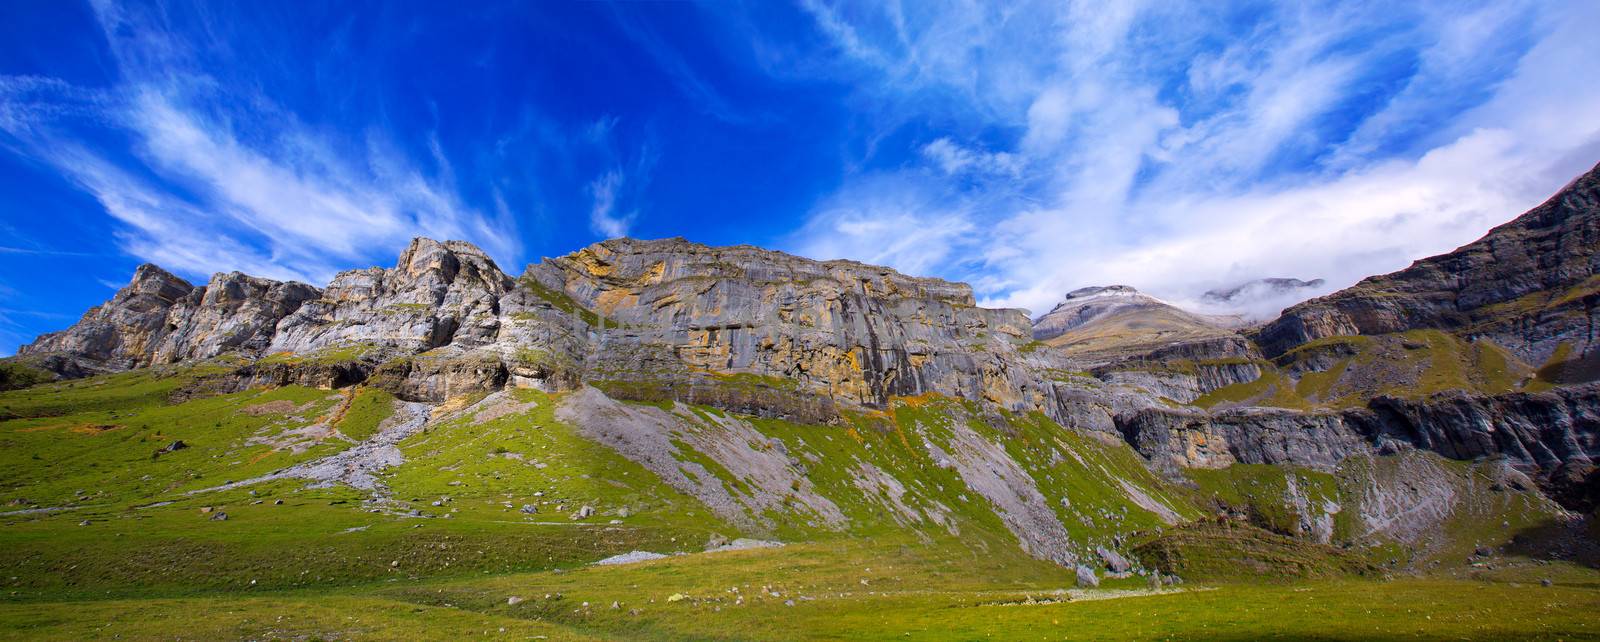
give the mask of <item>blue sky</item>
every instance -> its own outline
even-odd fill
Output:
[[[751,243],[820,258],[852,258],[973,283],[983,303],[1046,310],[1063,292],[1088,284],[1127,283],[1183,303],[1210,287],[1266,276],[1325,277],[1328,290],[1460,245],[1539,201],[1600,159],[1600,43],[1589,32],[1600,20],[1596,2],[1298,3],[1293,2],[941,3],[472,3],[381,2],[135,3],[22,0],[0,6],[0,354],[71,321],[112,294],[142,261],[155,262],[196,282],[228,269],[322,285],[338,270],[390,264],[412,235],[459,238],[482,245],[508,272],[611,236],[680,237],[711,244]]]

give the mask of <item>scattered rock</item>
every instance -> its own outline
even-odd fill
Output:
[[[1115,551],[1102,546],[1097,548],[1097,554],[1105,564],[1106,568],[1114,573],[1126,573],[1131,570],[1132,564],[1125,558]]]
[[[212,521],[227,521],[228,517],[227,513],[223,512],[218,512],[209,519]]]
[[[507,600],[507,605],[513,606],[520,603],[524,601],[524,598],[517,596],[510,596]]]
[[[667,555],[646,551],[634,551],[617,555],[600,560],[594,563],[597,565],[617,565],[633,563],[665,558]]]
[[[1099,581],[1094,570],[1088,566],[1079,564],[1076,568],[1076,585],[1081,588],[1091,588],[1098,587]]]
[[[1541,587],[1551,587],[1553,584],[1553,580],[1546,578],[1540,580]]]
[[[779,548],[784,546],[783,542],[771,540],[764,540],[744,538],[739,538],[727,543],[710,549],[706,552],[719,552],[771,548]]]

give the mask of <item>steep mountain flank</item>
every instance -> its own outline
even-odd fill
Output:
[[[1418,261],[1405,270],[1364,280],[1351,288],[1291,307],[1259,333],[1258,340],[1268,355],[1277,355],[1308,342],[1337,335],[1382,334],[1421,328],[1445,329],[1467,337],[1487,337],[1529,363],[1564,367],[1568,380],[1586,380],[1600,374],[1593,366],[1597,356],[1596,308],[1600,300],[1600,184],[1599,166],[1573,181],[1541,205],[1490,232],[1481,239],[1449,253]]]

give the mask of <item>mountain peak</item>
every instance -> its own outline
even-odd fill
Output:
[[[1120,285],[1096,286],[1082,287],[1067,293],[1064,298],[1069,301],[1100,295],[1134,295],[1143,294],[1133,286]]]
[[[1201,300],[1213,304],[1245,304],[1266,299],[1276,299],[1297,293],[1322,287],[1326,283],[1324,279],[1316,278],[1309,280],[1281,277],[1268,277],[1255,279],[1227,287],[1215,288],[1204,293]],[[1301,298],[1307,296],[1302,293]]]

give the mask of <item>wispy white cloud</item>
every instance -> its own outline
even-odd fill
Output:
[[[908,181],[895,174],[867,179],[831,197],[822,204],[792,242],[795,250],[802,254],[823,259],[846,258],[882,265],[890,265],[912,274],[927,273],[951,260],[974,231],[970,204],[948,199],[949,193],[928,182]]]
[[[296,115],[248,87],[228,86],[204,72],[191,45],[166,32],[161,12],[100,1],[94,5],[117,64],[121,85],[98,89],[77,87],[55,79],[0,77],[0,130],[10,135],[16,150],[53,165],[95,198],[122,226],[114,233],[124,252],[191,275],[234,269],[264,275],[324,283],[339,266],[388,261],[414,235],[471,241],[512,265],[523,251],[514,218],[501,211],[485,213],[461,199],[448,157],[436,136],[424,140],[428,166],[421,166],[375,126],[358,139],[305,124]],[[72,127],[87,126],[108,128],[132,143],[129,149],[89,147]]]
[[[593,232],[605,238],[627,237],[631,225],[637,213],[617,214],[617,199],[623,186],[624,176],[619,170],[610,170],[589,183],[589,190],[592,200],[590,215],[590,227]]]
[[[821,199],[789,247],[804,254],[883,261],[905,270],[971,280],[989,304],[1045,310],[1066,291],[1085,285],[1129,283],[1170,299],[1192,303],[1207,289],[1271,275],[1327,279],[1326,291],[1458,246],[1533,205],[1600,158],[1600,89],[1570,75],[1600,59],[1600,46],[1582,26],[1600,22],[1600,9],[1590,2],[1394,6],[1386,3],[1283,3],[1248,21],[1249,12],[1143,3],[1054,3],[1006,7],[921,3],[869,8],[806,5],[844,62],[883,79],[860,84],[887,111],[862,116],[896,123],[932,119],[953,126],[905,151],[923,164],[849,177],[834,196]],[[997,168],[1013,173],[1014,181],[956,181],[955,175]],[[972,146],[970,131],[1014,131],[1008,142]]]
[[[972,173],[1016,176],[1022,169],[1020,158],[1015,154],[1007,152],[989,152],[979,149],[974,149],[963,146],[946,137],[940,137],[922,147],[920,151],[922,156],[950,175]]]

